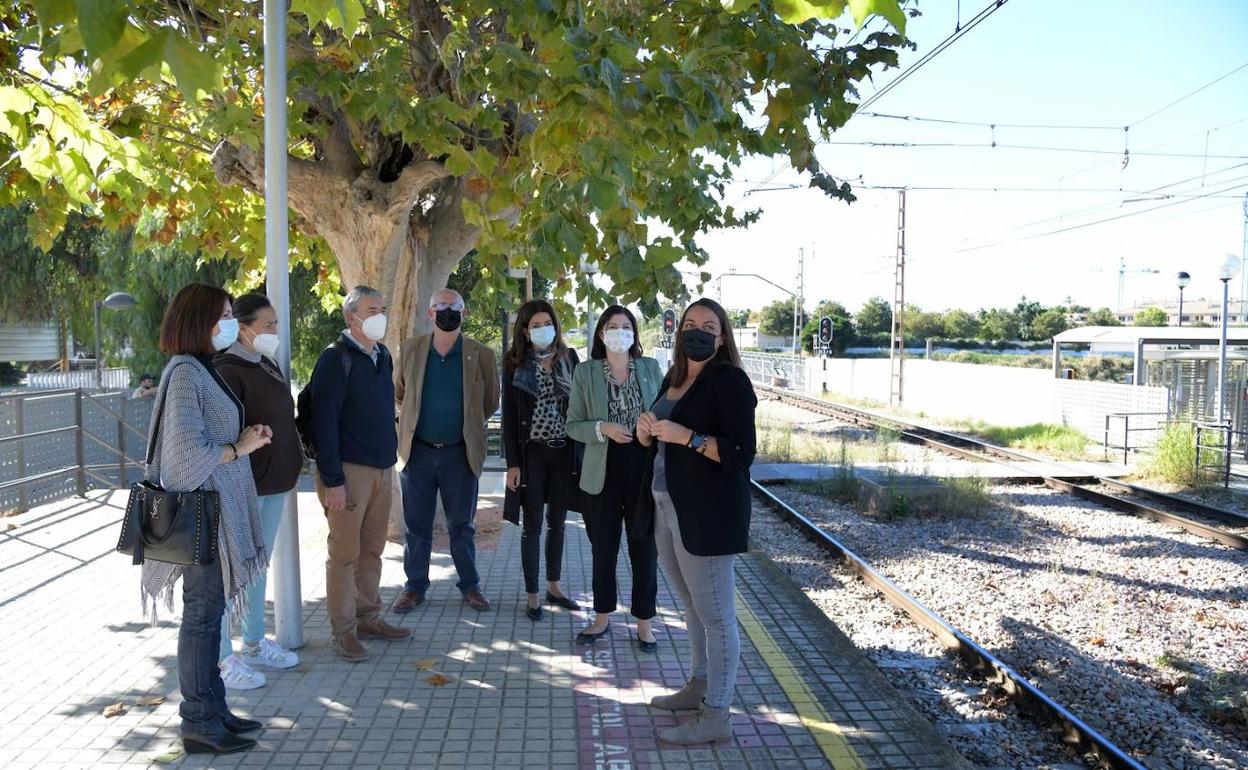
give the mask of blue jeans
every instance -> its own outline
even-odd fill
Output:
[[[475,532],[474,521],[479,487],[478,480],[467,460],[464,443],[436,448],[414,438],[409,459],[400,475],[402,492],[405,528],[404,566],[407,579],[404,590],[424,596],[430,584],[429,570],[432,547],[432,533],[437,497],[439,492],[446,515],[451,555],[459,577],[458,588],[464,593],[478,589],[480,580],[475,564]]]
[[[209,565],[185,567],[182,578],[183,610],[178,638],[177,659],[179,682],[182,699],[179,709],[183,733],[204,734],[214,729],[213,724],[226,713],[225,690],[220,674],[219,662],[220,629],[225,603],[221,566],[219,559]]]
[[[734,555],[702,556],[693,555],[684,546],[675,507],[668,492],[654,490],[655,507],[654,533],[659,560],[684,609],[691,659],[693,677],[706,678],[708,690],[703,702],[713,708],[728,708],[731,704],[737,677],[741,648],[735,610]]]
[[[247,590],[248,610],[241,622],[244,642],[258,643],[264,636],[265,626],[264,622],[267,569]],[[277,532],[288,493],[258,497],[265,549],[271,558]],[[220,661],[229,657],[233,651],[228,617],[223,619],[221,627]]]

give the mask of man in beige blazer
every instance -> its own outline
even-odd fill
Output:
[[[429,584],[429,570],[436,499],[440,492],[447,521],[451,556],[459,576],[458,587],[468,605],[481,612],[491,605],[481,590],[475,562],[474,521],[480,477],[486,453],[485,425],[498,408],[500,395],[496,358],[491,349],[465,336],[460,332],[466,306],[461,295],[446,287],[433,293],[427,313],[434,324],[434,333],[409,339],[401,347],[400,365],[396,370],[395,400],[400,408],[399,451],[404,467],[400,475],[405,525],[404,562],[406,585],[391,609],[403,614],[424,603]]]

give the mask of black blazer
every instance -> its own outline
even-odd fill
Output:
[[[709,460],[688,447],[654,442],[648,451],[638,512],[646,526],[653,530],[655,504],[652,489],[654,459],[658,451],[665,451],[667,488],[675,507],[684,546],[693,555],[709,557],[747,552],[751,504],[749,469],[756,452],[755,413],[757,399],[747,375],[739,368],[725,363],[705,369],[674,408],[670,419],[696,432],[716,438],[721,462]],[[658,398],[663,397],[670,384],[666,378]]]

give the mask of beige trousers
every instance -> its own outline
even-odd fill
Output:
[[[383,469],[344,463],[346,508],[342,510],[325,510],[329,525],[326,566],[327,609],[334,639],[356,631],[358,621],[370,622],[379,619],[381,610],[379,586],[393,492],[393,468]],[[323,506],[325,488],[317,474],[316,489]]]

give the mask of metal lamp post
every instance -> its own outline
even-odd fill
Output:
[[[1176,274],[1176,283],[1179,290],[1178,321],[1178,326],[1182,328],[1183,322],[1183,306],[1184,290],[1189,284],[1191,279],[1189,273],[1181,271]]]
[[[122,292],[116,292],[109,295],[103,300],[94,301],[95,359],[95,387],[97,391],[103,389],[101,336],[102,338],[101,321],[101,308],[105,307],[117,311],[133,309],[138,303],[132,295]]]
[[[1227,365],[1227,337],[1229,294],[1229,282],[1238,275],[1242,267],[1242,261],[1234,255],[1227,254],[1218,269],[1218,276],[1223,285],[1222,294],[1220,339],[1219,350],[1219,367],[1217,413],[1217,422],[1222,423],[1225,417],[1225,400]]]
[[[592,351],[593,337],[593,332],[596,321],[594,317],[592,290],[594,286],[594,278],[599,272],[599,266],[597,262],[589,261],[582,261],[579,266],[588,279],[590,290],[587,296],[586,315],[586,357]]]

